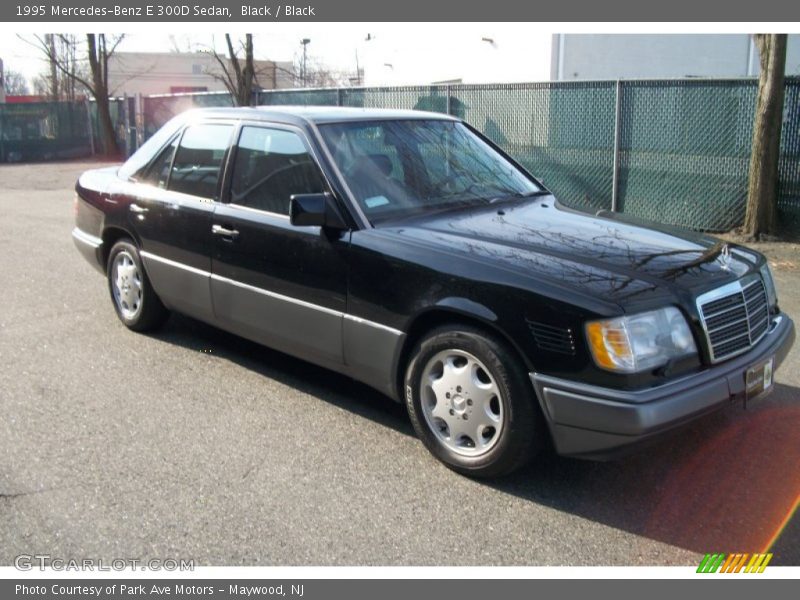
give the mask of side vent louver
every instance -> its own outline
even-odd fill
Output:
[[[568,328],[562,328],[528,320],[527,323],[538,347],[542,350],[552,352],[570,355],[575,355],[576,351],[574,338],[572,330]]]

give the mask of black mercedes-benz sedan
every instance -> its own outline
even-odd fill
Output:
[[[773,386],[773,374],[794,342],[794,324],[780,309],[770,269],[762,254],[705,235],[639,222],[614,213],[586,214],[561,205],[539,181],[470,125],[448,116],[412,111],[289,107],[193,110],[171,120],[122,166],[87,171],[77,183],[75,242],[82,254],[106,276],[113,305],[121,322],[136,332],[157,329],[172,310],[355,378],[404,403],[420,440],[446,465],[469,476],[498,476],[525,464],[547,443],[564,456],[608,457],[730,403],[744,404],[765,396]]]

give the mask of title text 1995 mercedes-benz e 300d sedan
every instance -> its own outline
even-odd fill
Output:
[[[158,327],[172,310],[353,377],[406,404],[418,436],[436,457],[462,474],[497,476],[521,466],[548,442],[564,456],[606,457],[725,405],[764,396],[795,337],[793,322],[781,312],[769,267],[761,254],[698,234],[640,223],[613,213],[585,214],[562,206],[533,176],[469,125],[447,116],[419,112],[309,107],[273,109],[215,109],[191,111],[171,120],[122,166],[85,172],[77,183],[75,243],[84,256],[106,275],[114,308],[124,325],[138,332]]]

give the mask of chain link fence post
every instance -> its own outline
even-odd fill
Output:
[[[145,133],[144,130],[144,100],[141,93],[137,93],[135,96],[135,121],[136,143],[138,149],[144,142]]]
[[[620,144],[620,128],[621,108],[622,84],[620,80],[617,80],[615,90],[615,103],[613,145],[612,184],[611,212],[618,212],[619,180]]]
[[[88,98],[84,98],[84,103],[87,119],[87,126],[90,144],[91,153],[92,157],[96,155],[96,150],[94,136],[94,131],[92,114],[90,102]]]
[[[5,145],[4,140],[6,136],[4,132],[5,109],[4,111],[5,104],[0,104],[0,163],[6,162]]]
[[[130,121],[129,108],[130,108],[127,94],[123,94],[121,101],[117,99],[118,113],[118,119],[117,130],[122,129],[122,133],[124,146],[124,150],[123,150],[125,158],[129,157],[131,154],[132,144],[129,125]]]

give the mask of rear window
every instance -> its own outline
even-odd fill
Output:
[[[174,117],[169,121],[142,145],[119,169],[118,174],[121,178],[128,179],[128,178],[141,179],[143,173],[147,166],[153,159],[156,152],[166,144],[168,140],[176,134],[184,123],[186,118],[185,114]]]
[[[222,165],[231,137],[233,126],[229,124],[199,124],[190,126],[186,129],[182,137],[173,162],[169,180],[169,190],[205,198],[218,199],[219,179]]]
[[[169,177],[170,168],[172,161],[178,142],[178,138],[175,138],[158,156],[147,168],[142,170],[141,174],[137,179],[142,182],[152,184],[162,189],[166,188]]]

